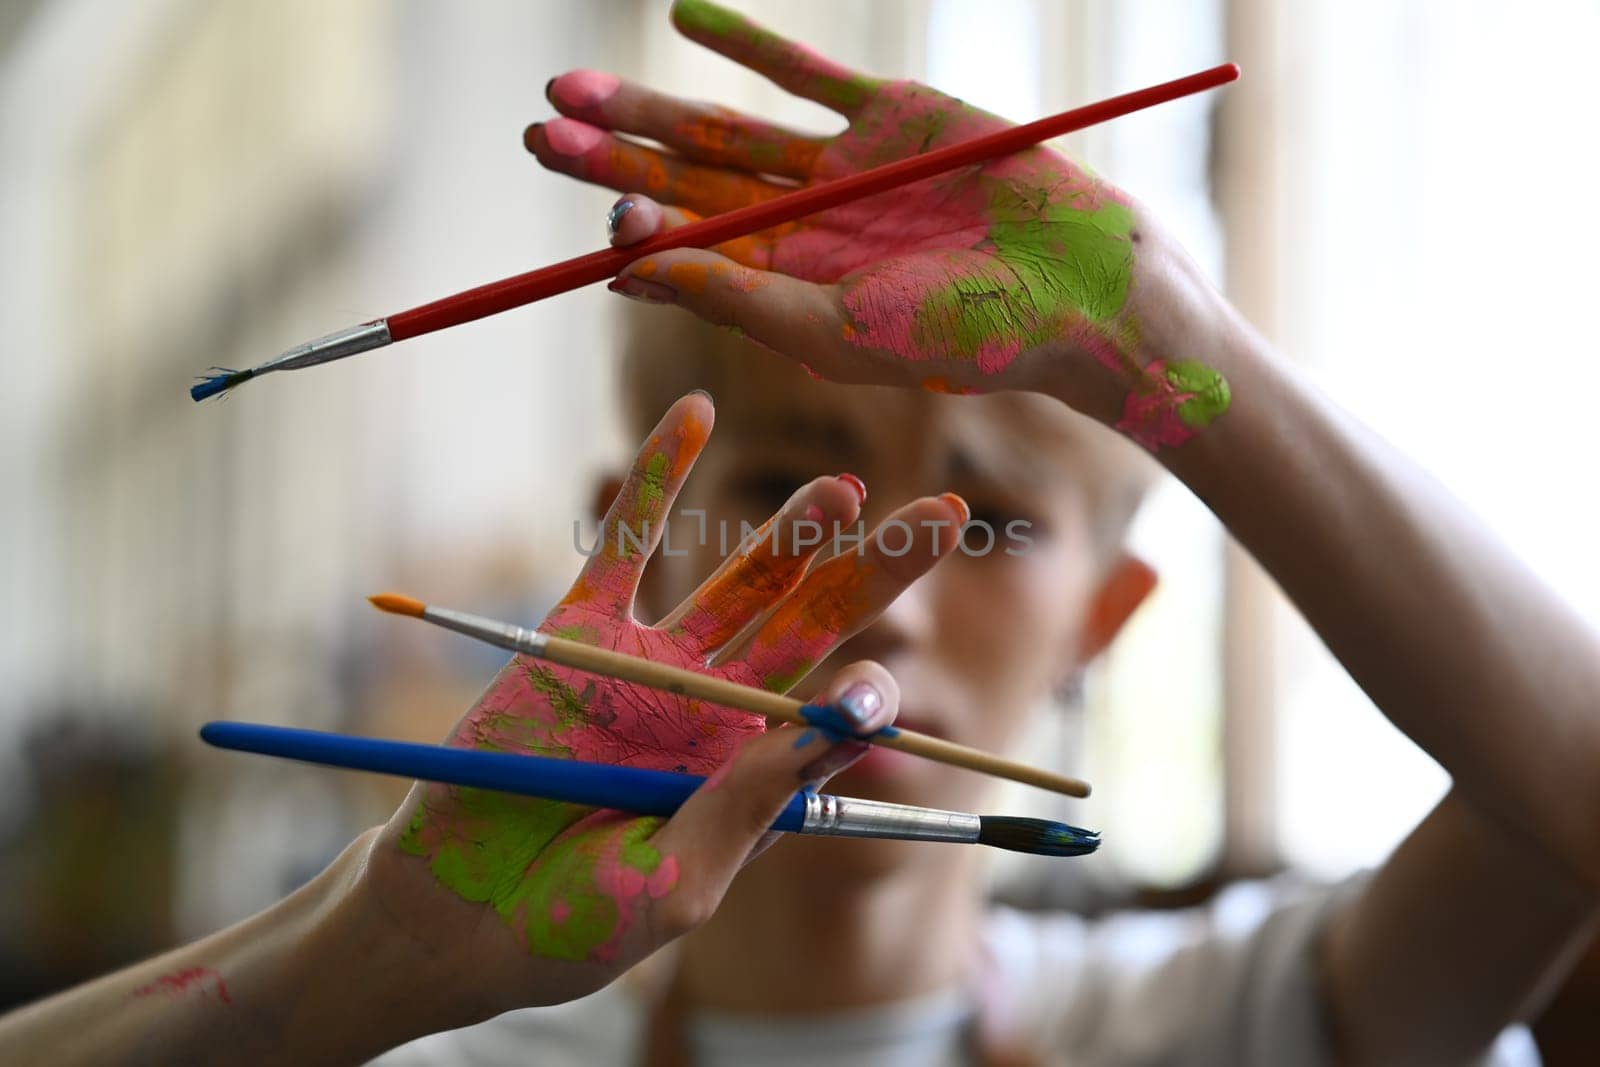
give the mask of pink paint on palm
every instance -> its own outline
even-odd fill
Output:
[[[956,389],[1005,371],[1023,352],[1052,340],[1084,319],[1083,280],[1072,276],[1076,260],[1095,260],[1091,274],[1110,273],[1120,291],[1128,284],[1122,253],[1132,262],[1124,234],[1114,234],[1109,258],[1105,241],[1083,243],[1103,208],[1129,206],[1123,194],[1042,147],[856,202],[718,248],[737,261],[818,283],[841,285],[847,316],[841,340],[909,361],[947,365],[928,368]],[[877,85],[845,133],[826,142],[808,166],[807,180],[822,183],[949,143],[976,138],[1005,125],[1004,121],[910,81]],[[728,210],[772,190],[730,170],[685,167],[595,145],[583,154],[584,177],[620,187],[643,187],[653,195],[695,209]],[[1058,283],[1043,264],[1058,259],[1068,280]]]
[[[806,575],[808,554],[793,566],[766,566],[754,550],[711,578],[688,606],[705,614],[704,625],[643,626],[632,617],[633,598],[644,565],[662,535],[658,526],[645,535],[643,523],[660,524],[709,433],[709,405],[687,399],[676,405],[641,449],[628,478],[602,524],[602,542],[567,595],[541,625],[540,631],[771,690],[786,691],[874,610],[861,587],[873,570],[856,555],[837,557]],[[530,951],[559,959],[618,960],[639,938],[626,936],[651,902],[671,892],[679,877],[678,861],[650,844],[660,820],[434,784],[425,788],[401,842],[402,850],[427,859],[436,878],[465,899],[488,903]],[[504,668],[455,732],[456,745],[702,774],[725,767],[742,741],[766,729],[759,716],[518,656]],[[740,659],[709,666],[714,652],[753,619],[765,619]],[[860,489],[850,488],[851,516],[859,503]],[[802,496],[791,511],[808,515]]]
[[[619,836],[610,841],[607,851],[595,863],[594,878],[596,888],[616,903],[617,923],[612,939],[594,951],[595,959],[606,960],[615,958],[644,900],[660,900],[675,887],[679,874],[677,859],[670,855],[663,856],[653,872],[647,875],[625,861],[622,854],[623,844]]]
[[[457,743],[513,751],[550,752],[585,761],[707,774],[731,756],[743,738],[763,732],[765,720],[746,712],[608,679],[518,656],[503,670],[458,731]],[[618,625],[594,643],[625,654],[706,673],[705,655],[697,645],[631,622]],[[562,610],[540,627],[546,633],[570,633],[582,616]]]
[[[997,270],[992,256],[978,251],[947,251],[884,264],[851,286],[845,299],[853,324],[846,326],[845,339],[857,345],[885,350],[906,361],[976,360],[981,373],[992,374],[1005,369],[1021,350],[1018,342],[984,343],[973,352],[962,347],[956,318],[921,320],[911,313],[952,290],[953,280],[973,292],[998,291],[1011,282]]]
[[[765,720],[749,713],[607,679],[518,656],[509,663],[460,726],[456,743],[504,750],[566,754],[579,760],[706,774],[727,759],[743,738],[764,731]],[[631,617],[634,593],[643,563],[661,534],[668,504],[707,440],[710,426],[688,414],[669,430],[656,434],[641,451],[625,485],[602,523],[601,544],[566,598],[541,625],[539,630],[638,657],[703,672],[713,651],[690,634],[669,632],[642,625]],[[715,673],[739,673],[737,666]]]
[[[967,171],[922,181],[882,195],[843,205],[772,233],[767,255],[753,265],[821,283],[833,283],[891,258],[980,246],[988,232],[982,193]],[[996,120],[972,109],[951,113],[947,100],[910,83],[900,83],[883,89],[850,129],[817,154],[810,179],[819,182],[850,175],[913,153],[918,143],[946,143],[988,133]]]

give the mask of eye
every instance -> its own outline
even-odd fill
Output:
[[[739,505],[749,513],[765,517],[779,510],[804,480],[788,470],[775,468],[756,468],[734,475],[729,484],[730,494]]]
[[[1035,542],[1048,538],[1050,532],[1039,510],[1026,506],[1022,502],[989,497],[967,498],[971,512],[968,527],[964,532],[963,543],[968,554],[977,555],[999,555],[1003,558],[1009,558],[1000,550],[1017,539],[1019,534]]]

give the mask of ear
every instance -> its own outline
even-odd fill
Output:
[[[1120,631],[1128,619],[1157,586],[1158,577],[1153,568],[1136,557],[1122,552],[1111,564],[1091,598],[1084,627],[1081,632],[1078,663],[1087,664],[1102,653]]]

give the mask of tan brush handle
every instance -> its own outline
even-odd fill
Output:
[[[541,633],[535,647],[525,647],[523,651],[565,666],[759,714],[771,720],[804,726],[809,724],[801,711],[802,701],[724,679]],[[1075,797],[1087,797],[1091,790],[1089,783],[1077,778],[1052,773],[946,740],[908,730],[896,729],[860,738],[869,743]]]

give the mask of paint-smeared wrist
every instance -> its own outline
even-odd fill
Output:
[[[1236,315],[1180,247],[1165,237],[1152,221],[1142,221],[1146,236],[1138,257],[1132,295],[1119,326],[1094,345],[1085,345],[1062,363],[1046,391],[1079,411],[1099,420],[1156,455],[1184,446],[1221,419],[1233,404],[1233,390],[1226,369]]]
[[[424,1035],[483,1021],[501,1010],[471,978],[471,970],[451,954],[426,943],[396,917],[385,901],[384,865],[395,858],[379,827],[360,836],[335,864],[340,866],[316,911],[303,946],[308,982],[320,987],[348,1013],[350,1026],[366,1028],[364,1058]]]

